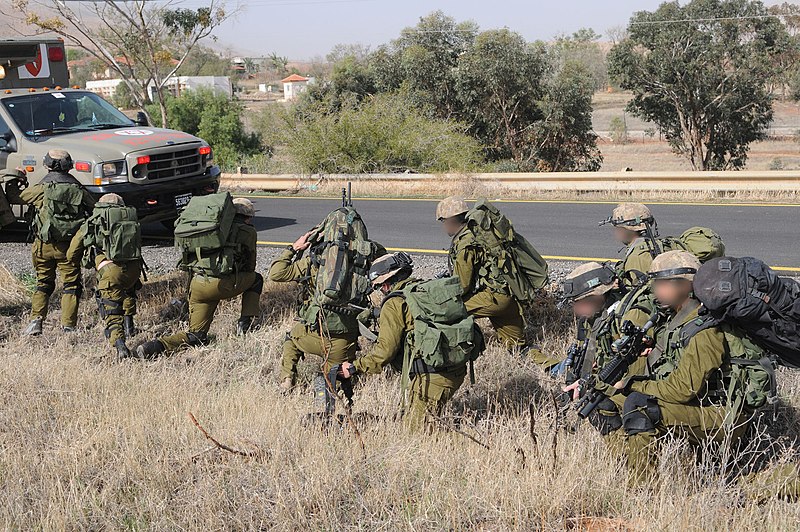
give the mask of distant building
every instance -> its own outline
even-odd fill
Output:
[[[113,98],[119,85],[124,81],[120,79],[103,79],[99,80],[88,80],[86,83],[86,90],[93,92],[108,100]]]
[[[178,97],[185,91],[203,88],[209,89],[216,93],[225,95],[226,97],[231,98],[233,93],[230,78],[226,76],[175,76],[168,80],[165,87],[173,96]],[[152,84],[149,88],[151,99],[157,99],[155,88]]]
[[[293,74],[280,81],[282,82],[284,91],[284,100],[295,100],[300,94],[306,90],[309,83],[313,83],[314,78],[308,78],[297,74]]]

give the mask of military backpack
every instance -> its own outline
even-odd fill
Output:
[[[126,206],[106,203],[97,203],[92,215],[86,222],[87,231],[84,237],[84,242],[87,248],[95,248],[101,251],[107,259],[116,262],[124,262],[141,261],[142,257],[141,250],[141,228],[135,208]]]
[[[235,273],[238,269],[241,250],[236,238],[238,231],[234,222],[236,211],[231,196],[227,191],[210,195],[193,197],[175,222],[175,245],[181,252],[180,267],[195,274],[213,277],[220,277]]]
[[[481,269],[486,269],[484,277],[488,285],[498,280],[507,287],[512,296],[519,301],[524,302],[531,301],[539,290],[548,282],[548,265],[535,248],[521,235],[515,231],[510,220],[485,198],[480,198],[466,214],[467,226],[473,235],[477,243],[486,253],[487,264],[483,265]]]
[[[37,210],[35,218],[36,236],[44,243],[57,243],[71,240],[78,231],[88,215],[87,209],[83,203],[83,190],[79,185],[64,183],[48,183],[44,188],[44,193],[41,207]]]

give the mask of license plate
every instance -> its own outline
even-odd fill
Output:
[[[192,197],[192,193],[188,193],[175,196],[175,204],[176,208],[181,209],[185,207],[190,201]]]

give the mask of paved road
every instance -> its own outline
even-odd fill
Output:
[[[766,261],[769,265],[800,270],[800,206],[735,204],[729,205],[655,203],[650,205],[658,221],[661,235],[677,235],[694,225],[711,226],[723,236],[729,253],[736,256],[751,255]],[[517,230],[526,236],[542,254],[550,257],[611,258],[617,256],[618,246],[612,242],[610,226],[598,227],[597,222],[607,217],[613,208],[613,204],[601,202],[578,203],[546,201],[542,202],[499,202],[498,207],[511,218]],[[422,250],[441,250],[447,248],[448,240],[434,219],[436,200],[395,200],[355,199],[354,203],[368,226],[371,237],[389,247]],[[291,242],[341,203],[337,199],[253,197],[258,212],[255,224],[259,232],[259,241],[266,243]]]

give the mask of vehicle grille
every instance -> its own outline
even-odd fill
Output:
[[[202,157],[199,153],[197,147],[173,152],[165,152],[150,155],[150,161],[146,165],[146,174],[148,179],[155,180],[189,175],[201,173],[202,167]]]

